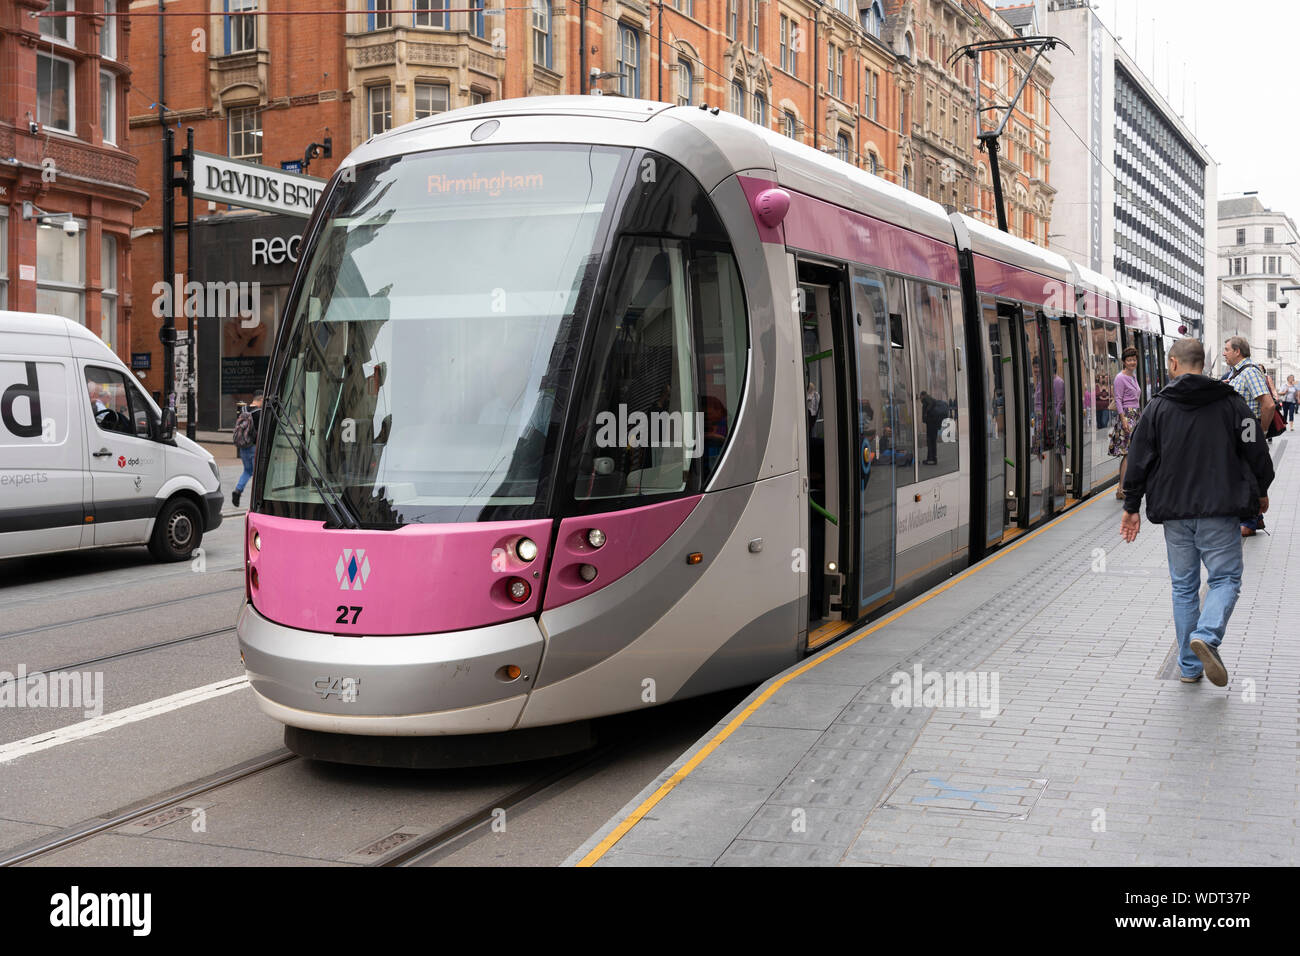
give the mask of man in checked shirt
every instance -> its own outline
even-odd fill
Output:
[[[1226,340],[1223,353],[1230,370],[1228,382],[1245,400],[1256,420],[1257,440],[1263,440],[1267,431],[1262,423],[1273,421],[1274,405],[1263,369],[1258,365],[1250,362],[1250,345],[1244,337],[1234,336]],[[1263,515],[1258,515],[1241,523],[1241,537],[1255,536],[1257,528],[1264,528]]]

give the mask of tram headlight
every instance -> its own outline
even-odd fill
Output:
[[[603,531],[596,529],[590,529],[587,534],[587,540],[589,545],[594,549],[599,549],[606,541],[606,537]]]
[[[511,601],[518,604],[521,604],[527,601],[531,593],[531,586],[523,579],[515,578],[508,583],[507,589],[507,593]]]
[[[520,539],[517,543],[516,548],[516,552],[521,561],[528,562],[533,561],[536,557],[538,552],[537,545],[530,539],[525,537]]]
[[[251,546],[253,551],[260,553],[261,548],[260,543],[260,532],[254,531],[251,537]]]
[[[597,577],[597,569],[593,566],[589,564],[581,564],[578,570],[579,575],[584,582],[591,582]]]

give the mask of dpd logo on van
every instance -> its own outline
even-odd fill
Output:
[[[342,590],[361,590],[364,582],[368,580],[371,568],[369,560],[365,555],[365,549],[344,549],[336,564],[336,576]]]
[[[124,468],[126,465],[126,459],[124,455],[120,455],[117,460],[117,464],[119,468]]]

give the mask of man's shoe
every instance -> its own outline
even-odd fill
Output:
[[[1181,676],[1180,679],[1182,683],[1196,683],[1202,680],[1204,674],[1198,674],[1194,676]]]
[[[239,506],[240,502],[241,492],[238,490],[233,490],[231,496],[231,501],[233,506]]]
[[[1216,648],[1199,639],[1192,639],[1189,647],[1202,663],[1204,667],[1204,673],[1214,685],[1221,687],[1226,685],[1228,681],[1228,673]]]

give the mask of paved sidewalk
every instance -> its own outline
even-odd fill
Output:
[[[1119,538],[1120,503],[1108,494],[1068,514],[1047,530],[913,604],[912,609],[855,641],[847,640],[762,686],[589,840],[567,862],[603,865],[1296,865],[1300,812],[1300,609],[1291,598],[1300,582],[1300,448],[1287,452],[1291,435],[1273,443],[1277,471],[1265,533],[1244,542],[1247,575],[1222,648],[1231,683],[1224,688],[1178,681],[1170,588],[1161,528],[1145,521],[1134,545]],[[996,681],[996,708],[913,706],[901,694],[929,673],[973,672],[990,698]],[[760,702],[716,747],[710,740]]]

